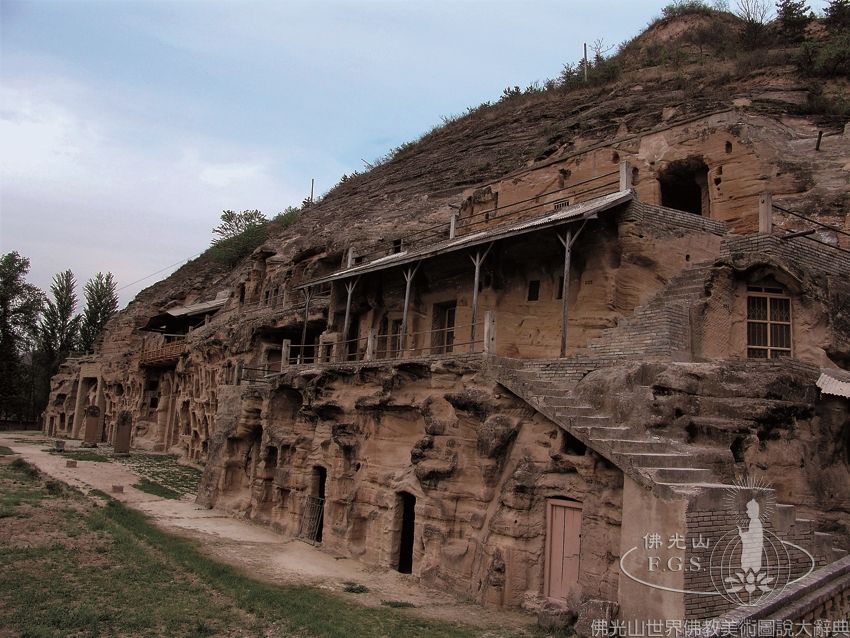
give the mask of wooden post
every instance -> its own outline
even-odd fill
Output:
[[[360,278],[359,276],[352,281],[347,281],[344,283],[347,293],[347,297],[342,334],[341,335],[342,347],[338,349],[337,356],[337,360],[342,360],[346,358],[348,351],[347,337],[350,326],[350,317],[352,294]]]
[[[237,362],[235,369],[235,385],[241,385],[242,375],[242,361]]]
[[[373,328],[368,331],[366,350],[364,356],[364,360],[369,361],[374,359],[376,350],[377,334],[377,330]]]
[[[283,339],[281,346],[281,372],[284,372],[285,368],[288,367],[291,354],[291,339]]]
[[[469,256],[474,265],[474,275],[472,305],[472,315],[470,337],[471,346],[470,352],[474,351],[476,332],[476,328],[478,309],[479,286],[480,276],[480,268],[487,256],[493,245],[491,242],[483,253],[478,248],[474,256]]]
[[[573,245],[586,226],[589,219],[596,219],[595,215],[592,216],[584,219],[581,226],[575,234],[568,228],[563,237],[558,235],[559,240],[565,248],[565,252],[563,278],[563,283],[561,292],[562,298],[562,317],[561,336],[560,357],[565,358],[567,349],[568,315],[569,277],[571,266],[571,249]]]
[[[402,320],[399,337],[399,348],[398,357],[402,359],[406,344],[408,313],[412,281],[420,265],[419,261],[415,266],[407,268],[403,274],[406,282],[405,291],[405,295]]]
[[[759,202],[759,234],[771,234],[773,225],[773,217],[772,194],[769,192],[765,192],[760,195]]]
[[[458,212],[456,211],[452,211],[450,219],[449,240],[455,238],[456,234],[456,228],[457,224]]]
[[[484,339],[483,350],[485,354],[496,354],[496,335],[495,331],[496,327],[495,318],[495,312],[491,311],[487,311],[485,314],[484,325]]]
[[[347,251],[345,267],[350,269],[354,264],[354,250],[353,246],[349,247]]]
[[[302,332],[301,345],[299,355],[299,363],[303,363],[305,359],[307,330],[309,315],[309,307],[312,296],[312,286],[301,289],[305,299],[304,318]]]
[[[568,310],[569,282],[571,260],[572,232],[568,229],[563,238],[558,236],[565,249],[565,253],[563,271],[563,278],[561,294],[562,296],[562,322],[561,329],[560,358],[566,357],[567,345]]]
[[[632,181],[632,172],[630,163],[626,160],[620,161],[619,170],[619,191],[626,191],[631,190],[633,186]]]

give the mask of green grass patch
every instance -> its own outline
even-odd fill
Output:
[[[33,465],[21,458],[16,458],[9,464],[9,468],[21,478],[28,481],[33,481],[39,478],[40,474],[39,470]]]
[[[96,452],[85,450],[77,450],[71,451],[67,450],[63,452],[58,452],[54,450],[49,450],[51,454],[59,455],[72,460],[98,462],[111,462],[110,458],[102,454]]]
[[[467,638],[481,634],[473,628],[421,619],[392,609],[368,609],[323,591],[305,586],[282,587],[254,580],[232,567],[218,562],[202,554],[193,542],[167,534],[150,524],[144,515],[126,507],[118,501],[113,501],[97,511],[125,531],[152,547],[156,548],[172,562],[192,573],[201,581],[231,597],[239,608],[262,619],[282,624],[290,630],[321,637],[360,638],[371,638],[375,636],[399,636],[427,638]]]
[[[179,499],[182,495],[178,492],[162,485],[161,484],[143,477],[139,482],[132,485],[135,488],[154,495],[169,499]]]
[[[351,581],[343,583],[343,591],[350,593],[358,594],[367,593],[370,591],[368,587]]]
[[[7,456],[16,454],[16,452],[15,452],[8,447],[4,446],[0,446],[0,456]]]
[[[382,600],[381,605],[392,608],[414,608],[415,606],[414,604],[406,601],[386,600]]]

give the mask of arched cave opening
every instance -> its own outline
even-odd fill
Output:
[[[709,217],[708,168],[703,159],[693,156],[685,159],[672,162],[659,174],[659,181],[661,192],[661,204],[666,207],[703,216]]]

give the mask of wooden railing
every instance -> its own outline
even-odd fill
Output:
[[[148,349],[142,351],[140,358],[141,365],[154,365],[176,361],[186,350],[186,345],[185,340],[181,340],[172,342],[158,348]]]

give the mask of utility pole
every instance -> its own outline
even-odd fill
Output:
[[[583,60],[584,74],[584,82],[587,83],[588,81],[588,64],[587,49],[587,45],[585,42],[583,46],[584,48],[584,56]]]

